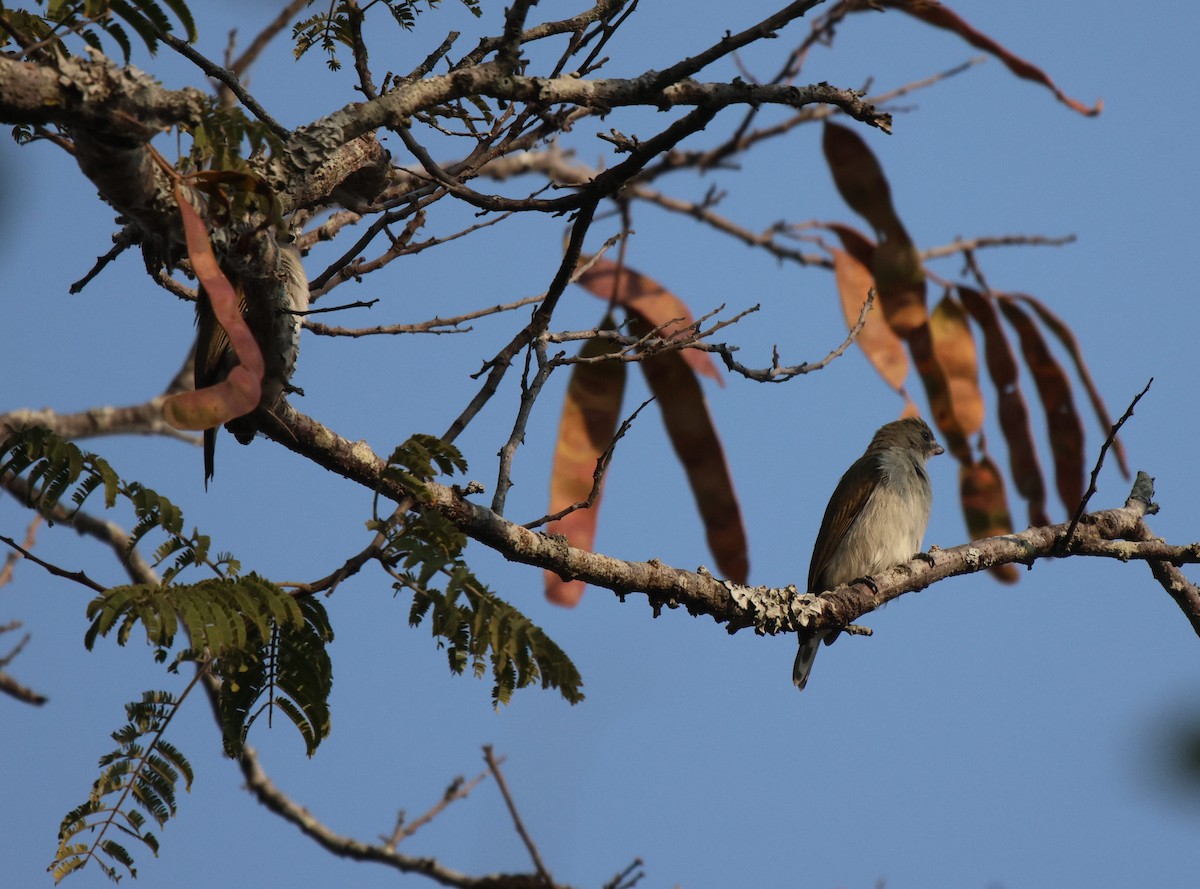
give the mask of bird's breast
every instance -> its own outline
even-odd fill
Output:
[[[894,478],[885,478],[872,493],[823,572],[820,589],[826,589],[886,570],[909,560],[921,550],[921,543],[929,519],[931,500],[928,485],[908,487],[896,484]]]

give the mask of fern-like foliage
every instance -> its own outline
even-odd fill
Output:
[[[435,436],[419,433],[412,436],[394,450],[388,460],[383,474],[385,478],[398,484],[415,495],[421,503],[429,503],[425,484],[439,474],[447,475],[466,472],[468,467],[465,459],[457,448]]]
[[[15,476],[24,475],[29,486],[26,505],[36,508],[45,514],[69,499],[75,512],[97,490],[104,489],[104,507],[113,508],[119,496],[133,507],[137,519],[126,548],[130,551],[151,532],[162,532],[166,539],[155,549],[156,568],[174,555],[174,561],[163,569],[163,583],[168,584],[184,569],[193,565],[206,565],[221,574],[240,570],[237,561],[225,555],[212,560],[209,555],[210,539],[196,531],[184,534],[182,511],[166,497],[135,482],[125,483],[105,459],[81,449],[42,427],[32,427],[15,432],[0,442],[0,475],[10,472]]]
[[[332,665],[325,646],[334,638],[325,608],[313,597],[297,600],[272,583],[252,573],[242,578],[215,578],[188,585],[128,585],[108,589],[89,602],[87,615],[91,622],[84,641],[90,651],[98,637],[114,633],[118,644],[124,645],[139,624],[159,661],[165,661],[178,633],[182,631],[190,642],[172,659],[172,670],[185,661],[208,661],[210,670],[221,679],[220,713],[227,754],[239,756],[251,725],[261,713],[279,709],[296,725],[311,756],[330,730],[328,699],[332,684]]]
[[[124,646],[140,627],[158,662],[168,661],[171,670],[188,661],[198,664],[197,677],[210,672],[221,680],[220,714],[226,752],[235,757],[241,752],[250,727],[262,713],[282,712],[299,730],[310,756],[329,732],[332,671],[326,645],[334,638],[324,607],[314,598],[297,599],[255,573],[239,577],[240,565],[230,554],[210,554],[210,539],[196,530],[185,534],[183,512],[168,499],[137,483],[123,481],[106,461],[39,427],[15,432],[0,443],[0,474],[26,478],[28,504],[47,514],[70,502],[77,511],[93,493],[103,489],[105,507],[127,501],[137,518],[127,551],[153,532],[164,536],[154,553],[154,564],[162,569],[162,582],[117,586],[102,591],[88,605],[85,644],[90,650],[99,638],[111,636]],[[185,759],[160,737],[180,703],[164,692],[150,692],[137,704],[127,705],[130,723],[113,735],[122,746],[100,762],[103,770],[88,800],[64,818],[58,854],[51,866],[57,880],[94,860],[112,880],[136,873],[129,850],[111,836],[110,826],[157,852],[157,838],[145,829],[144,808],[160,827],[175,813],[174,788],[181,774],[193,780]],[[202,565],[217,575],[192,583],[177,582],[182,571]],[[98,834],[91,844],[76,842],[81,831],[91,828]]]
[[[220,716],[226,753],[233,757],[241,755],[250,727],[264,711],[269,715],[277,708],[296,726],[305,742],[308,755],[312,756],[320,743],[329,733],[331,724],[328,701],[332,685],[332,668],[326,646],[334,637],[324,608],[315,597],[306,597],[295,602],[300,612],[300,620],[285,623],[275,622],[269,634],[262,635],[256,645],[244,647],[226,656],[218,665],[223,684],[220,698]]]
[[[433,636],[446,648],[450,670],[461,675],[469,665],[474,675],[480,678],[491,668],[493,705],[508,704],[514,691],[539,681],[543,688],[556,688],[570,704],[583,700],[582,679],[568,656],[530,619],[478,581],[461,555],[467,541],[465,535],[438,511],[429,509],[408,512],[401,521],[374,520],[369,527],[383,534],[387,541],[385,560],[394,567],[395,590],[411,592],[413,599],[408,621],[415,627],[427,619]],[[465,471],[466,464],[458,450],[434,437],[421,435],[410,439],[394,451],[385,474],[404,485],[420,500],[435,472]]]
[[[128,724],[111,735],[119,746],[99,760],[100,773],[86,802],[67,813],[59,828],[57,853],[49,868],[56,882],[92,861],[115,883],[126,873],[135,878],[137,873],[132,855],[112,834],[137,840],[157,855],[159,847],[157,837],[147,829],[145,812],[160,829],[176,812],[176,788],[182,776],[185,789],[190,791],[193,779],[192,767],[182,753],[162,738],[186,694],[177,699],[165,691],[144,692],[141,700],[126,705]],[[78,842],[85,831],[94,833],[90,842]]]
[[[337,45],[353,47],[353,16],[363,16],[358,4],[343,0],[338,0],[327,9],[296,23],[292,31],[295,44],[294,55],[298,59],[315,46],[320,46],[327,56],[327,64],[330,70],[339,70],[342,64],[337,57]],[[415,26],[416,18],[425,8],[432,9],[439,5],[439,0],[383,0],[383,4],[391,14],[395,22],[404,30],[410,30]],[[462,0],[463,4],[477,17],[482,15],[481,0]]]
[[[14,36],[24,43],[45,43],[52,51],[65,55],[68,51],[63,38],[77,32],[87,45],[98,50],[103,50],[101,35],[111,38],[121,49],[125,63],[129,62],[132,51],[131,31],[139,37],[152,55],[156,53],[160,34],[173,30],[168,10],[177,17],[189,42],[195,41],[197,34],[195,23],[185,0],[38,0],[37,6],[46,8],[44,15],[22,10],[6,11],[0,4],[0,16],[8,26],[2,30],[6,36]]]

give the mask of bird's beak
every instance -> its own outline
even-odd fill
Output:
[[[932,452],[932,456],[940,455],[945,453],[944,447],[937,443],[935,443],[934,448]]]

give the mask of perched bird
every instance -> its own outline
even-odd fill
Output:
[[[921,418],[909,417],[883,425],[875,434],[864,454],[842,476],[826,508],[811,558],[807,589],[813,595],[880,572],[907,561],[919,552],[930,514],[933,491],[925,468],[926,460],[945,451]],[[839,631],[827,630],[812,634],[799,633],[799,650],[794,665],[793,680],[798,689],[804,689],[821,640],[831,643]]]
[[[299,253],[294,247],[278,244],[273,235],[268,235],[262,258],[271,271],[268,276],[256,279],[227,274],[233,281],[241,303],[242,313],[262,352],[265,366],[259,408],[269,410],[275,406],[287,388],[297,359],[301,314],[309,306],[309,287]],[[194,373],[195,388],[199,390],[224,380],[237,362],[226,333],[214,317],[207,294],[201,286],[197,303],[197,337]],[[206,487],[213,475],[217,428],[204,430],[204,467]],[[255,435],[254,421],[249,416],[231,420],[225,425],[243,445],[249,443]]]

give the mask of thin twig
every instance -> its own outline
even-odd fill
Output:
[[[1096,463],[1091,473],[1089,486],[1077,507],[1075,512],[1062,539],[1060,547],[1062,552],[1068,552],[1079,523],[1091,498],[1097,492],[1097,480],[1107,452],[1114,442],[1119,431],[1124,424],[1133,414],[1135,406],[1148,391],[1153,382],[1151,377],[1142,391],[1134,397],[1125,412],[1111,429],[1105,441],[1101,447]]]
[[[238,58],[229,65],[229,70],[235,75],[240,77],[250,65],[254,62],[269,43],[276,35],[289,26],[291,19],[311,3],[311,0],[292,0],[270,23],[266,25]]]
[[[615,875],[611,880],[604,884],[603,889],[632,889],[645,877],[645,871],[638,870],[644,866],[642,858],[635,858],[624,870]]]
[[[205,74],[226,86],[252,114],[264,123],[279,139],[286,139],[291,135],[289,130],[276,121],[247,91],[233,72],[208,59],[186,42],[164,31],[158,31],[156,36],[194,64]]]
[[[792,366],[781,366],[776,351],[770,368],[752,369],[736,361],[733,357],[736,348],[723,344],[713,344],[699,343],[691,347],[719,354],[729,370],[755,381],[779,383],[787,381],[795,377],[822,369],[844,353],[855,340],[862,330],[876,297],[876,290],[870,289],[857,320],[842,343],[829,352],[825,357],[816,362],[806,362]]]
[[[6,655],[0,656],[0,691],[22,702],[40,706],[48,700],[46,696],[19,682],[4,670],[21,654],[31,637],[27,632]],[[11,581],[14,571],[15,564],[21,557],[20,553],[14,551],[9,553],[0,572],[0,587]],[[30,522],[23,545],[25,549],[31,550],[36,543],[37,529],[43,520],[39,514]],[[17,620],[0,627],[0,634],[22,628],[22,624]]]
[[[46,696],[22,684],[5,672],[0,669],[0,692],[8,695],[22,702],[40,706],[49,701]]]
[[[543,862],[536,846],[526,830],[506,783],[490,745],[485,745],[483,749],[487,765],[501,792],[517,832],[528,850],[538,875],[549,885],[553,884],[552,878]]]
[[[487,371],[487,377],[480,390],[442,436],[442,441],[452,442],[495,393],[512,360],[531,342],[544,333],[559,299],[569,283],[576,279],[584,239],[592,221],[600,198],[596,196],[580,209],[575,218],[564,256],[541,304],[533,314],[531,321],[493,358],[474,376],[478,377]]]
[[[73,295],[80,293],[89,282],[93,279],[110,263],[135,242],[136,230],[134,226],[128,224],[113,236],[114,244],[113,248],[97,259],[93,266],[84,277],[71,284],[68,292]]]
[[[534,529],[544,524],[557,521],[578,509],[591,508],[599,496],[607,470],[614,454],[617,442],[622,439],[631,427],[633,422],[643,409],[656,399],[652,396],[636,408],[630,416],[623,421],[604,451],[597,460],[597,464],[593,474],[593,485],[586,499],[570,505],[555,513],[546,515],[522,526],[528,529]]]
[[[512,463],[519,445],[524,441],[526,429],[534,405],[554,368],[546,356],[544,339],[539,338],[527,348],[526,369],[521,382],[521,398],[510,435],[500,450],[497,481],[491,508],[498,515],[503,515],[508,491],[512,488]],[[531,381],[529,377],[529,360],[536,355],[537,369]]]
[[[460,333],[469,331],[473,328],[457,328],[464,322],[519,308],[539,302],[545,298],[545,293],[523,298],[507,304],[495,306],[447,318],[436,317],[427,321],[411,324],[382,325],[371,328],[352,328],[332,327],[318,323],[305,323],[306,328],[319,335],[357,337],[375,335],[391,335],[421,333]]]
[[[102,592],[107,588],[88,577],[84,571],[69,571],[54,564],[41,559],[9,537],[4,535],[0,535],[0,542],[10,547],[26,559],[40,566],[53,575],[74,581],[91,589],[96,592]]]
[[[396,828],[390,837],[379,837],[385,842],[385,847],[394,850],[401,841],[413,835],[423,826],[431,821],[451,804],[456,801],[467,798],[472,790],[488,777],[489,773],[485,770],[467,782],[462,776],[456,777],[447,787],[441,799],[419,818],[405,824],[403,811],[398,815]],[[505,757],[500,757],[498,762],[502,764]]]
[[[1077,239],[1074,234],[1062,236],[1020,235],[982,236],[968,239],[959,238],[948,244],[926,249],[919,254],[924,261],[941,258],[959,253],[969,253],[984,248],[1008,246],[1064,246],[1074,243]]]
[[[3,568],[0,568],[0,587],[11,582],[14,573],[15,563],[21,559],[20,553],[14,551],[7,555]],[[37,530],[42,521],[42,517],[37,514],[29,524],[22,546],[31,551],[36,544]],[[7,665],[7,660],[0,658],[0,667]],[[0,632],[6,631],[13,628],[8,626],[0,627]]]

